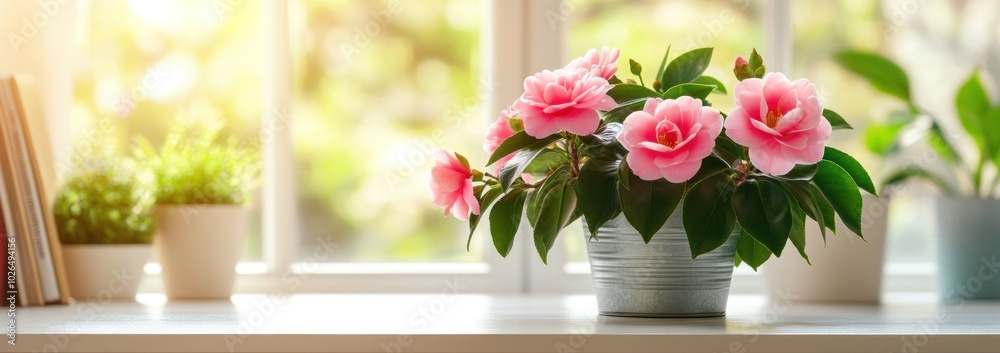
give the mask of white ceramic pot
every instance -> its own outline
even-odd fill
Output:
[[[825,246],[816,223],[810,220],[806,223],[806,252],[813,266],[808,265],[791,244],[786,247],[781,258],[772,258],[762,266],[761,271],[765,281],[767,292],[773,296],[779,295],[796,296],[797,300],[813,302],[862,302],[877,303],[880,299],[889,210],[889,198],[880,199],[864,193],[862,231],[867,241],[860,239],[844,226],[838,216],[837,235],[828,231]]]
[[[235,267],[243,251],[248,226],[249,208],[239,205],[177,205],[177,206],[156,206],[157,226],[157,233],[154,238],[154,243],[162,270],[164,289],[169,298],[180,299],[212,299],[227,298],[232,295],[236,275]]]
[[[148,261],[153,247],[149,244],[83,244],[81,245],[62,245],[62,251],[70,289],[71,296],[77,299],[84,299],[95,298],[103,300],[110,298],[131,298],[135,297],[139,283],[144,273],[144,266]]]

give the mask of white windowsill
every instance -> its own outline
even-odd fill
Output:
[[[356,295],[336,294],[295,295],[272,298],[262,295],[236,295],[229,301],[168,301],[161,295],[141,295],[138,300],[105,303],[80,301],[71,306],[17,308],[18,327],[17,346],[4,345],[0,351],[205,352],[260,352],[283,351],[310,352],[540,352],[563,351],[590,352],[730,352],[782,352],[837,351],[852,352],[947,351],[986,352],[1000,346],[1000,302],[967,303],[959,307],[941,307],[931,294],[888,294],[882,305],[823,305],[767,299],[761,296],[732,295],[726,318],[684,319],[645,319],[596,316],[595,297],[587,295],[455,295],[448,290],[436,295]]]

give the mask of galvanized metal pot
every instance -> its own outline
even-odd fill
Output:
[[[623,215],[611,220],[598,230],[598,239],[589,240],[587,245],[592,275],[594,282],[600,315],[643,317],[713,317],[724,316],[732,277],[737,241],[739,234],[738,228],[724,245],[713,251],[692,260],[687,237],[682,224],[681,208],[679,206],[660,231],[646,244],[636,230],[631,226]],[[585,236],[589,239],[589,231],[584,230]]]

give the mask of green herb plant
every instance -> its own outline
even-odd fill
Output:
[[[157,182],[156,203],[163,205],[217,204],[244,204],[249,202],[250,196],[259,184],[261,167],[257,149],[240,146],[239,141],[231,136],[223,146],[215,143],[224,124],[216,118],[205,115],[196,115],[177,119],[161,148],[157,151],[147,139],[137,137],[135,154],[137,158],[146,162],[154,173]]]
[[[65,182],[58,191],[54,207],[54,214],[60,239],[63,244],[146,244],[151,242],[154,231],[152,209],[155,202],[155,188],[153,174],[141,165],[130,159],[106,156],[75,160]]]

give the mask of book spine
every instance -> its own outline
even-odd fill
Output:
[[[12,149],[11,154],[15,167],[14,175],[24,187],[20,188],[18,195],[23,203],[30,232],[29,236],[34,246],[34,255],[44,302],[55,302],[60,300],[59,288],[56,279],[55,270],[49,247],[48,237],[39,198],[38,187],[33,172],[25,136],[25,131],[17,117],[16,100],[9,84],[3,91],[3,99],[10,103],[4,106],[7,125],[10,129],[9,134]]]

